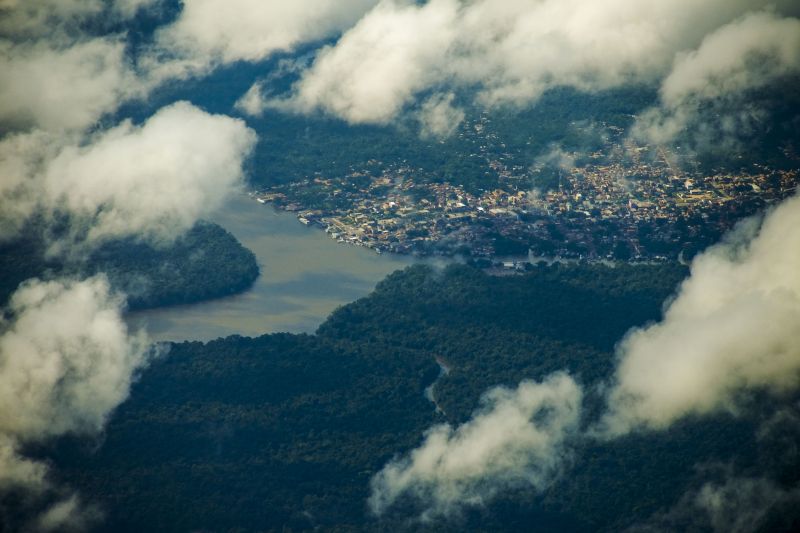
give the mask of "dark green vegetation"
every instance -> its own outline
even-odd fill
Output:
[[[157,248],[132,238],[108,242],[92,252],[87,260],[66,260],[62,258],[47,258],[45,254],[47,243],[34,224],[17,241],[0,246],[0,303],[5,303],[21,282],[34,277],[46,279],[63,276],[81,278],[102,272],[107,275],[113,288],[127,293],[129,309],[138,309],[177,304],[190,303],[240,292],[249,287],[260,274],[255,256],[245,248],[228,232],[216,224],[200,222],[173,243]]]
[[[254,178],[257,185],[272,185],[277,182],[294,181],[318,174],[328,177],[341,177],[357,170],[380,174],[383,169],[405,167],[413,169],[416,181],[448,182],[474,192],[496,188],[500,180],[497,170],[488,166],[487,159],[502,158],[509,167],[528,168],[555,145],[568,150],[592,151],[603,145],[601,124],[618,124],[626,128],[632,121],[632,114],[654,101],[654,91],[647,86],[588,95],[566,88],[549,91],[536,106],[526,109],[500,109],[485,113],[465,101],[469,114],[464,126],[443,140],[420,138],[418,123],[409,120],[396,127],[353,125],[334,119],[271,115],[261,120],[248,119],[248,123],[258,131],[261,139],[255,158]],[[479,136],[470,125],[479,119],[484,127]]]
[[[591,390],[611,373],[613,345],[629,327],[659,318],[660,306],[686,272],[678,266],[634,266],[543,266],[524,276],[492,277],[466,266],[451,266],[442,273],[418,265],[387,277],[370,296],[339,309],[312,335],[272,334],[253,339],[237,337],[206,343],[180,343],[143,373],[129,400],[118,409],[100,443],[68,437],[38,452],[56,461],[56,476],[107,512],[101,531],[343,531],[420,529],[407,518],[420,510],[414,501],[402,503],[379,521],[366,510],[369,480],[391,457],[418,445],[425,429],[438,422],[466,421],[484,389],[499,384],[515,385],[522,379],[540,379],[557,370],[566,369]],[[452,522],[430,524],[430,530],[471,530],[618,531],[674,504],[709,475],[696,469],[712,460],[758,474],[769,468],[784,471],[784,483],[796,483],[798,470],[785,465],[767,467],[762,459],[780,457],[796,466],[798,457],[768,449],[762,438],[757,445],[752,418],[687,421],[665,433],[635,435],[606,445],[583,444],[562,480],[542,496],[525,489],[507,493],[485,508],[474,509]],[[446,414],[437,414],[422,392],[438,375],[437,356],[453,369],[436,384],[435,395]],[[599,409],[598,395],[589,393],[588,412]]]

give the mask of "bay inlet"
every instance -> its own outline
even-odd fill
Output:
[[[371,249],[337,243],[320,229],[304,225],[291,213],[276,210],[242,194],[234,196],[210,219],[225,228],[256,255],[261,273],[252,288],[240,294],[201,303],[163,308],[132,313],[127,317],[130,328],[145,328],[153,340],[164,341],[199,340],[206,341],[235,334],[253,336],[275,332],[313,332],[335,308],[368,294],[385,275],[423,259],[391,254],[377,254]]]

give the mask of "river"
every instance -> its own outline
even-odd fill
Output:
[[[242,294],[201,303],[131,313],[127,318],[130,328],[145,328],[153,340],[209,340],[234,334],[253,336],[273,332],[313,332],[335,308],[366,295],[388,274],[416,262],[412,257],[389,254],[378,255],[374,250],[337,243],[321,230],[301,224],[294,215],[259,203],[245,195],[234,196],[210,219],[224,227],[256,255],[261,272],[253,287]]]

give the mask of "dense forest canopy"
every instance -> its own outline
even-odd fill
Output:
[[[0,269],[3,273],[0,289],[0,302],[5,303],[21,282],[31,278],[51,278],[61,276],[83,278],[104,272],[114,289],[127,295],[128,306],[131,310],[195,302],[237,293],[250,287],[260,272],[254,255],[221,226],[208,222],[199,222],[185,234],[173,242],[158,246],[146,243],[136,238],[116,239],[105,243],[90,252],[87,260],[48,254],[48,242],[39,226],[32,224],[24,234],[12,242],[0,245]]]
[[[339,309],[312,335],[271,334],[252,339],[235,336],[206,343],[179,343],[143,373],[130,398],[114,415],[100,446],[76,435],[35,449],[36,454],[54,461],[57,476],[100,506],[106,517],[100,531],[249,531],[474,530],[615,531],[659,517],[709,475],[724,477],[724,463],[748,472],[777,468],[786,484],[796,482],[795,456],[783,457],[781,464],[769,463],[775,441],[756,439],[754,421],[774,405],[753,399],[751,411],[739,420],[723,415],[702,422],[688,419],[664,433],[637,433],[615,442],[582,444],[566,476],[542,495],[521,488],[507,493],[485,506],[469,508],[464,516],[423,524],[409,520],[417,511],[413,499],[401,504],[379,520],[367,512],[370,478],[393,456],[417,445],[431,423],[466,421],[486,388],[503,383],[512,387],[525,379],[539,379],[565,368],[590,389],[608,378],[613,366],[613,344],[628,328],[659,318],[662,302],[687,272],[678,266],[540,266],[525,276],[493,277],[466,266],[453,265],[442,272],[418,265],[388,276],[371,295]],[[797,526],[798,515],[779,508],[776,531]],[[592,392],[585,400],[589,412],[597,409],[599,397]],[[437,411],[423,391],[432,384]],[[441,377],[437,362],[449,366],[449,373]]]

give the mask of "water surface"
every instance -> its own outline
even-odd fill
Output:
[[[302,225],[293,214],[276,210],[243,195],[232,198],[220,211],[210,218],[228,230],[256,255],[262,273],[251,289],[242,294],[202,303],[139,312],[129,315],[128,322],[133,327],[145,327],[154,340],[209,340],[233,334],[253,336],[271,332],[313,332],[335,308],[366,295],[388,274],[415,262],[411,257],[377,253],[370,249],[334,242],[321,229]]]

